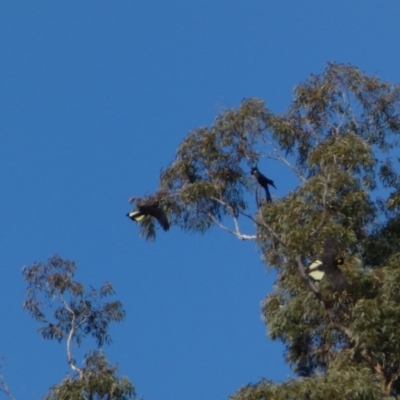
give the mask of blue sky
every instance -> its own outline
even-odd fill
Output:
[[[244,97],[261,97],[273,111],[284,111],[293,97],[293,87],[313,73],[323,72],[327,61],[350,63],[385,80],[397,83],[399,74],[400,5],[394,2],[362,1],[273,1],[263,0],[173,1],[26,1],[0,3],[0,137],[1,215],[0,242],[2,259],[0,289],[2,313],[0,352],[5,358],[4,373],[15,398],[40,400],[52,384],[59,383],[68,371],[64,345],[43,340],[36,331],[37,325],[22,309],[25,291],[20,267],[45,260],[54,253],[78,263],[77,279],[88,285],[99,286],[106,280],[112,283],[127,312],[126,321],[110,328],[114,343],[104,349],[110,361],[119,364],[121,374],[130,377],[139,395],[148,400],[225,399],[243,385],[265,378],[281,381],[292,375],[283,361],[283,345],[267,340],[265,327],[260,318],[260,302],[271,289],[274,274],[267,273],[254,242],[241,242],[216,228],[204,236],[187,234],[173,227],[169,233],[159,232],[156,243],[148,243],[138,237],[138,227],[124,216],[130,209],[127,199],[157,190],[159,171],[173,160],[177,146],[191,129],[212,123],[216,115],[227,107],[236,107]],[[273,196],[282,197],[297,184],[279,167],[268,160],[259,164],[278,184]]]

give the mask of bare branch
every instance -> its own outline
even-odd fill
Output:
[[[285,247],[286,247],[286,244],[280,239],[279,235],[268,226],[265,221],[261,213],[259,215],[262,220],[261,222],[256,219],[250,215],[241,211],[240,210],[240,214],[252,220],[254,223],[267,229],[268,233],[274,237],[279,243]]]
[[[239,226],[237,217],[233,216],[231,217],[233,218],[236,230],[236,233],[241,240],[254,240],[256,239],[256,235],[249,235],[243,234],[240,232],[240,228]]]
[[[238,222],[238,220],[235,214],[233,209],[228,202],[222,200],[215,197],[211,197],[211,199],[226,207],[231,215],[234,222],[236,231],[233,231],[226,227],[221,224],[220,223],[216,218],[209,213],[206,214],[218,225],[218,226],[234,235],[240,239],[241,240],[254,240],[256,239],[256,235],[249,235],[243,234],[240,232],[240,228]]]
[[[75,317],[74,312],[72,316],[71,327],[70,332],[69,332],[66,344],[67,350],[67,357],[68,363],[71,369],[77,373],[78,373],[81,379],[83,378],[83,372],[76,366],[71,349],[71,342],[76,329],[75,322]]]
[[[256,239],[256,235],[247,235],[240,233],[239,228],[237,224],[237,221],[234,217],[236,228],[236,232],[226,227],[219,222],[211,213],[207,213],[208,217],[216,224],[222,229],[232,234],[241,240],[252,240]]]
[[[82,378],[83,374],[81,370],[76,365],[73,356],[71,348],[71,344],[73,336],[76,330],[84,321],[83,319],[80,324],[76,325],[75,322],[75,315],[74,311],[70,308],[68,304],[62,296],[58,299],[64,304],[64,306],[67,310],[72,316],[71,324],[71,328],[66,341],[67,356],[67,360],[69,365],[72,370],[79,374],[80,378]]]

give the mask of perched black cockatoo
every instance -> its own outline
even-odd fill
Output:
[[[260,186],[261,186],[265,189],[267,202],[272,202],[272,199],[269,190],[268,185],[269,185],[273,186],[276,190],[276,188],[273,181],[272,180],[268,178],[260,172],[259,171],[257,167],[252,167],[251,169],[251,173],[255,178]]]
[[[319,281],[326,275],[333,285],[336,291],[342,291],[347,286],[347,282],[345,277],[342,271],[338,267],[338,265],[342,265],[344,261],[342,257],[338,257],[339,251],[339,247],[335,238],[329,238],[325,240],[323,252],[320,257],[320,259],[315,261],[309,265],[308,269],[308,273],[314,280]]]
[[[126,214],[130,219],[137,222],[141,221],[144,217],[149,216],[156,218],[157,220],[165,231],[169,230],[170,225],[167,217],[165,213],[159,206],[159,202],[157,201],[152,204],[146,205],[141,205],[137,207],[137,210],[134,210]]]

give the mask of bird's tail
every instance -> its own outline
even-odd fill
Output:
[[[268,185],[265,186],[266,197],[266,201],[270,203],[272,202],[272,200],[268,187]]]

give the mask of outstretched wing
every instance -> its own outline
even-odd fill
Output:
[[[145,216],[144,214],[139,211],[136,210],[132,211],[125,215],[128,217],[132,220],[137,222],[142,220]]]
[[[276,189],[276,186],[274,185],[274,181],[272,181],[272,180],[268,178],[263,175],[266,180],[266,183],[272,186]]]
[[[157,206],[154,205],[150,206],[142,206],[139,210],[146,214],[147,214],[157,219],[157,220],[165,231],[169,230],[170,224],[166,215],[164,211],[160,208]]]
[[[152,215],[156,218],[162,227],[165,231],[169,230],[170,224],[167,217],[165,213],[162,209],[157,207],[154,211]]]

